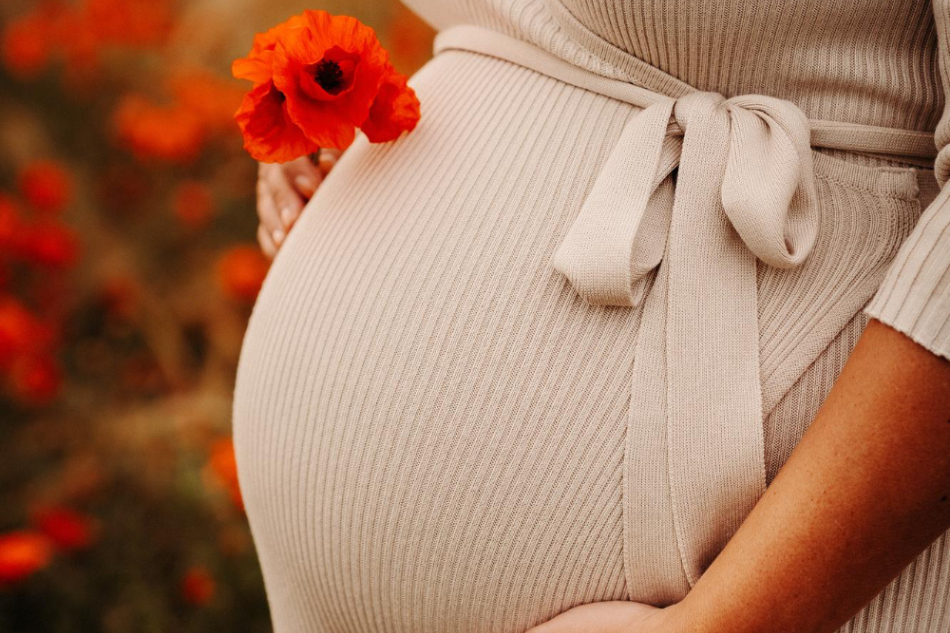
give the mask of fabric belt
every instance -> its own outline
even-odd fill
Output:
[[[524,41],[481,27],[466,25],[440,31],[434,44],[435,53],[455,48],[504,59],[566,82],[644,108],[629,118],[579,213],[554,254],[553,265],[591,305],[643,306],[641,328],[636,345],[629,424],[633,429],[663,419],[673,526],[682,571],[690,588],[748,514],[766,488],[757,308],[756,259],[784,270],[802,264],[816,241],[819,220],[812,146],[932,160],[937,154],[932,133],[808,119],[793,102],[764,95],[726,96],[701,90],[670,96],[584,70]],[[662,554],[645,548],[637,553],[635,564],[650,567],[650,557]],[[638,483],[625,480],[625,493]],[[719,285],[711,291],[706,287],[712,279]]]

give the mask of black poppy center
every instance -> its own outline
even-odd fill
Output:
[[[325,59],[317,63],[314,73],[315,79],[322,89],[330,94],[336,94],[345,87],[345,79],[343,70],[337,62],[333,60]]]

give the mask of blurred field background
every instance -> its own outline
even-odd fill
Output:
[[[230,78],[230,61],[248,52],[254,34],[310,7],[354,15],[376,29],[400,71],[411,74],[429,58],[433,32],[394,0],[323,1],[311,6],[285,0],[4,0],[0,5],[0,633],[55,632],[253,632],[270,630],[266,599],[237,484],[230,434],[231,393],[244,327],[267,266],[255,243],[254,189],[257,165],[244,153],[232,116],[247,86]]]

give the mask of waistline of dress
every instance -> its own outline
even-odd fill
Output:
[[[668,100],[672,101],[682,96],[663,94],[636,84],[604,76],[568,62],[531,43],[482,26],[463,24],[444,29],[436,35],[433,48],[434,54],[449,50],[461,50],[489,56],[507,61],[535,71],[579,88],[643,108]],[[921,131],[818,119],[809,119],[811,147],[848,151],[893,159],[908,158],[928,166],[918,168],[923,191],[932,192],[929,180],[933,180],[932,160],[938,155],[933,134]],[[690,92],[699,92],[698,88],[689,88]]]

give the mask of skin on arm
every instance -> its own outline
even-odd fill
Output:
[[[306,203],[313,195],[325,176],[335,164],[341,153],[339,150],[320,149],[316,163],[309,157],[302,157],[286,163],[260,163],[259,168],[257,188],[257,210],[260,222],[257,234],[257,238],[262,250],[268,258],[273,258],[301,213]]]
[[[533,629],[532,633],[834,633],[879,593],[919,554],[950,527],[950,363],[884,323],[872,318],[830,393],[798,446],[735,535],[682,602],[663,609],[627,602],[608,602],[579,606]]]
[[[680,606],[688,617],[687,630],[703,631],[824,633],[835,631],[858,612],[932,542],[950,527],[950,364],[892,328],[872,319],[807,433],[746,521]]]

